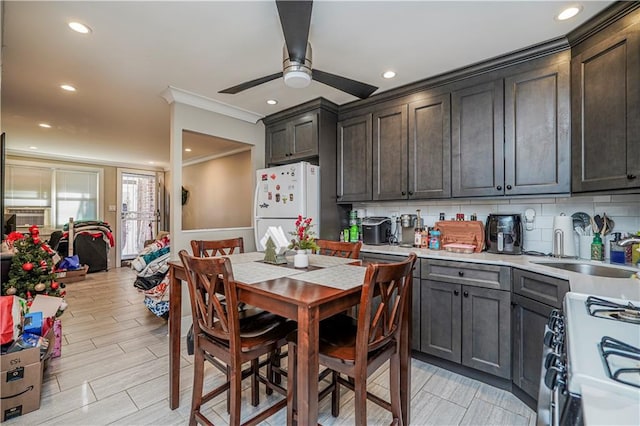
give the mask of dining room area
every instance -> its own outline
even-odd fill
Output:
[[[41,409],[12,420],[6,424],[119,424],[126,425],[151,424],[261,424],[266,425],[299,424],[349,425],[354,424],[535,424],[535,414],[511,393],[411,357],[406,304],[415,256],[411,255],[397,265],[363,265],[356,254],[331,248],[323,254],[309,254],[309,266],[295,269],[291,255],[285,264],[266,264],[263,252],[244,252],[243,247],[220,252],[206,251],[204,245],[217,243],[197,241],[170,263],[171,291],[171,318],[168,323],[150,313],[139,301],[137,290],[131,285],[135,273],[125,267],[93,274],[81,285],[68,285],[69,312],[64,319],[63,357],[51,361],[44,384]],[[180,311],[182,287],[190,286],[189,305],[195,307],[193,341],[195,355],[190,354],[188,331],[180,328],[181,321],[172,319],[189,313]],[[199,283],[207,276],[212,298]],[[260,340],[260,322],[270,337]],[[226,358],[220,369],[213,358]],[[223,368],[239,361],[240,369]],[[226,340],[219,332],[233,333]]]

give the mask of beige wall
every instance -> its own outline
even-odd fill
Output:
[[[182,230],[246,227],[252,227],[253,182],[253,171],[250,152],[246,151],[238,154],[222,157],[182,168],[182,186],[189,191],[189,196],[186,204],[182,206]]]

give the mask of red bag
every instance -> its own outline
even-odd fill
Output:
[[[0,344],[4,345],[17,339],[22,334],[24,316],[26,305],[26,301],[17,296],[0,296]]]

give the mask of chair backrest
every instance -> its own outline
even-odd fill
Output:
[[[193,255],[197,257],[209,257],[227,255],[238,253],[244,253],[244,246],[242,236],[237,238],[218,240],[191,240],[191,244]]]
[[[193,318],[194,334],[198,336],[201,332],[213,337],[229,341],[230,351],[234,349],[239,342],[239,321],[237,305],[237,292],[230,260],[225,257],[198,257],[189,255],[186,250],[180,250],[179,255],[186,272]],[[219,296],[218,292],[224,292],[225,303],[223,304]]]
[[[362,245],[362,242],[353,243],[349,242],[343,242],[327,240],[319,240],[321,239],[315,241],[319,248],[316,252],[318,254],[347,258],[358,259]]]
[[[358,328],[356,342],[356,357],[360,356],[366,359],[366,354],[385,345],[393,338],[397,338],[401,330],[402,317],[407,306],[408,297],[412,282],[412,271],[417,257],[415,253],[411,253],[406,260],[395,263],[389,263],[369,264],[366,271],[358,314]],[[378,299],[380,303],[376,306],[373,302],[374,297]]]

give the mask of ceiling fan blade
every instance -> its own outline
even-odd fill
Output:
[[[312,79],[345,92],[362,99],[369,97],[374,92],[379,88],[377,87],[351,79],[315,69],[312,69]]]
[[[292,60],[300,63],[304,63],[308,39],[311,18],[312,6],[312,1],[297,1],[277,0],[276,3],[290,60]]]
[[[220,91],[217,93],[235,94],[245,90],[259,85],[279,78],[283,76],[283,72],[279,72],[274,74],[263,77],[242,83],[238,85]]]

